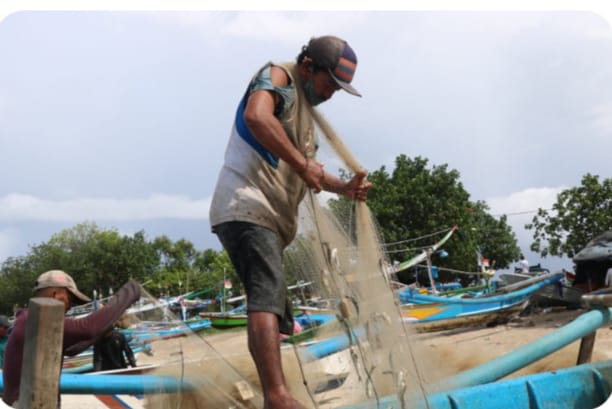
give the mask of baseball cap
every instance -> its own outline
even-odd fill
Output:
[[[313,37],[305,47],[306,55],[312,59],[315,66],[326,68],[331,76],[341,88],[353,95],[361,97],[361,94],[350,84],[353,78],[357,65],[357,58],[355,53],[346,41],[334,36],[328,35],[327,36]]]
[[[40,275],[37,280],[33,291],[37,291],[41,289],[55,287],[62,287],[68,289],[75,299],[81,303],[91,302],[91,299],[79,291],[72,277],[63,271],[61,270],[50,270]]]
[[[5,315],[0,315],[0,327],[10,328],[11,327],[10,323],[8,319]]]

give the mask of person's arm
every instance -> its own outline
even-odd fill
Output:
[[[269,90],[256,90],[249,96],[244,115],[245,121],[250,131],[260,144],[270,152],[284,161],[296,171],[308,186],[318,192],[322,190],[322,180],[324,176],[323,165],[313,160],[308,160],[293,144],[286,133],[280,121],[275,117],[274,112],[280,97],[277,93]],[[272,86],[287,86],[289,82],[287,74],[279,67],[272,66],[270,70]]]
[[[134,281],[129,281],[105,304],[104,308],[98,310],[91,313],[86,317],[77,319],[73,318],[65,318],[64,323],[64,354],[70,356],[75,355],[85,350],[110,329],[130,305],[139,299],[141,294],[141,288],[139,284]]]

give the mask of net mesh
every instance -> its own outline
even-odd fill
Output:
[[[293,395],[307,408],[335,408],[368,401],[378,408],[382,397],[392,395],[398,397],[403,407],[412,407],[411,402],[422,401],[428,392],[438,389],[443,375],[439,369],[441,365],[412,328],[403,322],[398,300],[389,283],[389,266],[375,221],[367,205],[360,202],[346,208],[344,214],[332,212],[322,196],[309,193],[301,205],[298,236],[285,253],[285,263],[299,282],[307,283],[296,290],[296,307],[314,319],[319,316],[331,317],[327,323],[312,327],[301,342],[283,343],[281,348],[284,372]],[[247,349],[245,331],[228,333],[227,337],[201,337],[189,331],[186,336],[155,341],[154,350],[155,374],[173,377],[190,386],[188,390],[172,391],[162,390],[146,398],[146,407],[158,409],[183,408],[262,408],[263,400],[256,370]],[[325,154],[339,156],[352,172],[360,167],[322,117],[314,112],[315,119],[332,150]],[[153,309],[155,317],[145,317],[149,320],[167,319],[170,313],[161,306]],[[137,314],[140,321],[144,319],[142,312]]]

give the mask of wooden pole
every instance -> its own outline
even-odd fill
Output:
[[[56,409],[58,405],[59,380],[61,368],[63,333],[65,307],[63,303],[52,298],[32,298],[29,303],[28,310],[28,317],[26,325],[22,368],[20,386],[19,409]]]
[[[426,250],[427,258],[426,257],[428,276],[430,281],[431,291],[434,294],[438,294],[432,272],[432,263],[431,261],[432,251],[431,247]]]
[[[592,354],[596,337],[596,331],[595,331],[585,336],[581,339],[577,361],[577,365],[591,362]]]

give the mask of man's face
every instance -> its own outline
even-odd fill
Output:
[[[0,326],[0,338],[2,338],[8,335],[8,328],[3,326]]]
[[[65,312],[66,312],[71,309],[72,303],[72,295],[68,289],[64,288],[56,288],[53,293],[53,298],[64,303],[65,308]]]
[[[313,72],[312,78],[314,89],[315,94],[324,101],[328,100],[332,97],[334,93],[340,89],[340,87],[327,71],[323,70]]]

